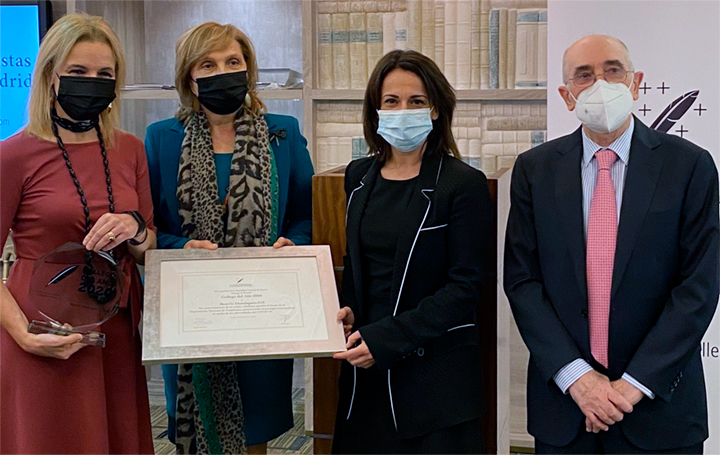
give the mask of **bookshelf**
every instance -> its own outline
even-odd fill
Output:
[[[121,91],[121,97],[125,100],[179,100],[178,94],[175,90],[151,89],[143,89],[141,90],[125,90]],[[303,89],[267,89],[259,91],[260,98],[264,100],[303,100]]]
[[[537,79],[539,55],[543,55],[539,39],[543,34],[528,21],[528,10],[536,15],[545,5],[545,0],[292,0],[271,2],[240,2],[246,5],[263,3],[265,9],[232,6],[259,13],[272,8],[278,23],[299,27],[298,39],[290,40],[260,38],[251,25],[241,20],[229,20],[248,32],[255,43],[258,57],[276,53],[285,56],[275,59],[276,66],[290,66],[303,72],[303,88],[260,91],[261,98],[269,103],[270,112],[292,114],[301,121],[316,170],[323,171],[352,159],[351,137],[343,136],[328,141],[317,133],[320,110],[343,106],[346,111],[359,111],[364,97],[363,83],[384,51],[397,47],[414,47],[437,60],[455,86],[459,108],[475,112],[464,114],[466,118],[477,117],[481,122],[468,125],[455,122],[461,154],[468,162],[489,174],[513,162],[515,155],[540,141],[527,139],[526,130],[489,130],[485,118],[510,109],[512,114],[543,118],[547,89],[543,87],[490,89],[493,80],[498,78],[500,88]],[[159,53],[148,44],[152,41],[168,42],[171,36],[153,30],[162,2],[65,0],[61,8],[67,11],[83,10],[105,16],[116,29],[128,53],[128,81],[136,83],[163,81],[171,83],[172,75],[167,70],[158,76],[156,60],[172,59],[172,52]],[[176,92],[163,90],[124,90],[123,127],[142,138],[147,124],[172,115],[177,98]],[[336,68],[332,67],[331,87],[327,88],[327,75],[321,80],[321,68],[329,62],[334,65],[338,59],[343,60],[347,72],[358,61],[365,77],[352,77],[341,85],[354,88],[340,89],[332,88]],[[211,17],[202,2],[184,2],[201,6],[184,7],[184,14],[197,17],[169,17],[174,21],[189,26]],[[517,78],[510,77],[516,58],[509,58],[504,67],[487,56],[489,52],[527,52],[527,64],[517,64]],[[524,46],[519,36],[495,40],[490,31],[490,19],[498,19],[498,33],[510,34],[515,30],[531,37]],[[532,137],[544,139],[544,124],[531,121],[538,128],[531,129]],[[342,40],[339,57],[335,58],[333,38]],[[516,27],[511,26],[508,18],[518,17]],[[344,29],[334,36],[336,22]],[[357,139],[355,126],[346,129]],[[175,24],[177,36],[184,28]],[[333,22],[333,15],[342,16],[342,20]],[[360,122],[343,120],[343,124]],[[396,27],[406,28],[400,34]],[[226,14],[231,19],[239,14]]]
[[[378,18],[367,14],[383,13],[383,38],[389,38],[388,30],[395,35],[396,40],[382,39],[383,52],[393,45],[415,48],[436,60],[449,77],[454,77],[458,100],[454,129],[460,148],[468,151],[468,162],[489,174],[511,165],[518,154],[545,139],[547,87],[538,86],[525,88],[519,84],[542,85],[538,77],[549,70],[542,66],[547,29],[533,28],[534,21],[541,23],[541,11],[547,7],[547,0],[250,0],[236,3],[229,0],[178,2],[163,0],[52,0],[56,18],[67,12],[83,11],[104,16],[119,35],[128,56],[128,83],[172,82],[172,71],[166,71],[160,78],[150,67],[160,60],[174,59],[174,41],[187,28],[207,20],[232,23],[247,31],[255,45],[259,59],[272,56],[271,63],[260,61],[261,66],[289,67],[303,72],[303,88],[260,91],[260,97],[269,103],[270,111],[292,115],[300,120],[317,173],[345,164],[351,157],[350,142],[357,135],[364,91],[362,87],[339,89],[327,86],[327,78],[320,84],[320,61],[335,63],[326,46],[329,31],[332,46],[332,28],[327,28],[327,15],[319,22],[318,14],[365,14],[365,33],[360,33],[359,22],[347,20],[347,65],[351,64],[351,50],[362,52],[361,37],[366,38],[365,52],[378,57]],[[511,319],[510,350],[510,445],[516,449],[532,447],[532,439],[525,431],[525,399],[524,380],[528,354]],[[178,99],[176,92],[161,90],[123,91],[123,128],[143,138],[146,124],[172,116]],[[490,89],[490,52],[499,52],[523,54],[527,60],[513,58],[505,62],[504,77],[498,60],[497,88]],[[343,146],[328,153],[323,147],[331,138],[319,135],[338,128],[347,130],[352,135],[330,143]],[[312,365],[306,363],[306,418],[312,415]],[[497,41],[490,33],[491,18],[497,21]],[[404,25],[407,33],[398,35],[394,27]],[[373,70],[371,60],[365,61],[366,75]],[[261,17],[256,28],[249,17]],[[520,39],[520,33],[529,33],[530,41]],[[384,21],[386,17],[393,17],[392,27]],[[154,29],[162,23],[166,34]],[[419,19],[422,23],[419,34],[416,25]],[[445,24],[455,24],[455,32]],[[305,427],[312,432],[310,421]],[[480,65],[472,66],[479,58]]]
[[[377,54],[373,40],[386,52],[395,48],[414,48],[434,59],[456,89],[458,108],[465,120],[454,121],[455,133],[462,157],[470,164],[490,174],[507,165],[511,166],[517,154],[544,140],[546,88],[538,75],[548,73],[538,63],[546,45],[537,38],[546,35],[538,28],[540,13],[546,6],[546,0],[396,0],[392,1],[307,0],[302,3],[304,96],[303,111],[306,137],[310,145],[317,171],[321,172],[343,164],[355,156],[350,144],[360,136],[356,126],[362,119],[348,120],[350,112],[361,112],[364,88],[332,88],[337,86],[354,87],[359,76],[354,71],[365,72],[365,81],[372,71]],[[489,129],[486,118],[507,115],[534,117],[517,129]],[[357,23],[365,25],[365,48],[357,41]],[[318,129],[337,131],[338,137],[323,135]],[[492,34],[489,18],[496,18],[497,30]],[[322,123],[333,118],[331,128],[323,128]],[[497,61],[489,59],[491,51],[498,53]],[[334,108],[339,109],[333,114],[321,114]],[[388,32],[395,35],[395,41],[387,39]],[[518,23],[523,36],[517,35]],[[467,121],[474,116],[480,121]],[[495,82],[499,88],[491,90]]]
[[[478,89],[476,90],[470,89],[464,90],[457,90],[456,94],[458,101],[523,101],[527,100],[536,101],[545,101],[547,93],[546,89],[506,89],[486,90]],[[362,101],[364,98],[365,90],[354,90],[316,89],[311,91],[311,99],[318,101],[346,100],[350,101]]]

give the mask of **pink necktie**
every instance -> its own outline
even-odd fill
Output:
[[[596,152],[595,156],[598,163],[598,176],[591,204],[588,226],[587,243],[587,257],[586,261],[589,311],[589,322],[591,353],[598,362],[608,368],[608,333],[613,267],[617,235],[617,216],[616,195],[610,169],[618,157],[614,151],[607,149]]]

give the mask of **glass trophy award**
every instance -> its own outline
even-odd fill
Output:
[[[118,312],[121,294],[125,278],[113,255],[103,251],[97,252],[89,251],[80,243],[68,242],[35,262],[31,279],[28,297],[46,320],[34,320],[29,324],[28,331],[35,334],[49,333],[62,336],[78,333],[83,334],[82,343],[101,347],[105,347],[105,334],[95,330]]]

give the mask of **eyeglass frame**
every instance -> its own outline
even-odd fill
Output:
[[[617,69],[626,72],[622,79],[616,82],[610,82],[613,83],[624,83],[627,79],[627,75],[630,73],[635,73],[635,70],[626,70],[623,68],[612,67],[607,70],[603,70],[602,75],[604,81],[609,82],[606,75],[608,71],[616,70]],[[586,85],[580,85],[574,81],[576,77],[568,78],[566,84],[571,81],[575,87],[584,89],[589,87],[596,83],[598,79],[598,74],[593,71],[586,71],[592,74],[593,78],[591,82]]]

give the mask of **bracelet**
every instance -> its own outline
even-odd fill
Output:
[[[138,241],[133,238],[128,239],[128,243],[135,246],[140,245],[146,241],[148,236],[148,230],[146,227],[144,230],[145,234],[142,240],[140,241]]]
[[[138,224],[138,228],[135,235],[134,234],[133,238],[136,237],[142,233],[146,228],[146,223],[144,219],[139,211],[134,210],[132,211],[126,211],[122,213],[127,214],[133,217],[137,223]]]

